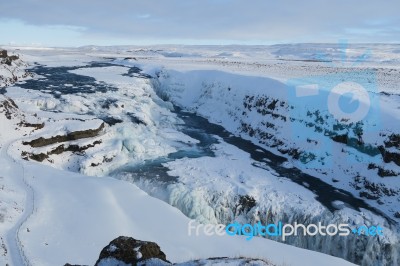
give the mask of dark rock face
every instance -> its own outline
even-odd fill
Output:
[[[0,56],[1,62],[2,64],[6,64],[10,66],[11,66],[12,61],[15,61],[19,59],[19,56],[17,55],[10,55],[9,57],[7,50],[0,50]]]
[[[23,68],[27,66],[19,57],[18,55],[9,55],[7,51],[0,48],[0,66],[8,71],[6,71],[5,74],[0,74],[0,94],[4,94],[6,92],[5,88],[15,83],[21,79],[26,78],[34,75],[26,71],[22,71]]]
[[[239,214],[241,212],[245,213],[249,212],[252,208],[256,206],[256,201],[252,196],[246,195],[244,196],[240,195],[239,198],[238,207],[237,205],[236,210]]]
[[[397,165],[400,166],[400,152],[390,152],[388,149],[393,148],[397,148],[397,151],[398,151],[400,147],[400,143],[392,144],[391,140],[385,142],[385,146],[382,145],[378,147],[382,155],[384,162],[387,163],[393,162]],[[398,136],[394,134],[388,138],[395,138],[392,136]]]
[[[8,57],[8,55],[7,50],[0,50],[0,58],[4,58]]]
[[[23,142],[24,145],[30,145],[30,146],[35,148],[37,147],[41,147],[57,143],[75,140],[86,138],[96,137],[105,126],[103,122],[98,129],[91,129],[80,131],[78,131],[72,132],[66,135],[58,135],[47,139],[42,137],[33,140],[29,142]]]
[[[4,101],[0,102],[0,112],[5,114],[3,115],[5,115],[7,119],[11,120],[12,118],[13,115],[14,117],[18,109],[18,107],[15,103],[11,98],[6,98]]]
[[[110,260],[123,262],[129,265],[136,265],[139,263],[149,259],[158,259],[165,262],[170,262],[166,260],[166,255],[162,252],[160,248],[156,243],[152,242],[137,240],[131,237],[120,236],[109,243],[101,252],[99,258],[94,266],[98,266]]]
[[[41,162],[44,161],[44,160],[49,158],[49,156],[48,155],[43,153],[38,153],[40,154],[30,154],[29,157],[30,159]]]
[[[9,56],[9,59],[12,61],[18,60],[19,58],[19,56],[17,55],[13,55]]]
[[[97,145],[102,143],[102,141],[101,140],[97,140],[90,144],[84,146],[74,145],[76,144],[70,145],[66,145],[62,144],[58,146],[54,149],[49,151],[46,153],[39,153],[37,154],[33,153],[29,153],[25,151],[21,152],[21,157],[26,160],[30,159],[41,162],[45,160],[45,159],[49,159],[49,156],[55,154],[61,154],[61,153],[70,151],[76,154],[80,154],[80,155],[84,154],[87,149],[95,147]]]

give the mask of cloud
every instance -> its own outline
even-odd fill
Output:
[[[147,40],[167,43],[172,41],[191,42],[208,40],[212,42],[263,43],[288,42],[336,42],[338,38],[345,38],[351,41],[369,41],[396,42],[400,41],[398,13],[400,6],[400,0],[388,0],[383,3],[373,0],[307,0],[303,1],[287,0],[255,0],[251,1],[237,0],[139,0],[115,0],[111,1],[93,0],[60,0],[56,1],[46,0],[13,0],[0,3],[0,17],[4,20],[19,20],[30,26],[45,27],[60,25],[78,29],[82,42],[97,42],[108,40],[124,40],[132,42]],[[377,31],[381,33],[378,41],[374,35]]]

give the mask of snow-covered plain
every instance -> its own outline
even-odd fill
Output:
[[[272,212],[274,220],[281,219],[291,222],[305,220],[331,222],[345,221],[356,224],[379,224],[385,227],[385,236],[378,241],[352,238],[346,244],[339,239],[324,238],[308,240],[293,240],[291,244],[332,254],[365,264],[384,263],[395,266],[399,259],[398,226],[389,224],[384,218],[365,209],[359,211],[337,204],[338,210],[332,213],[316,200],[313,192],[276,173],[273,169],[256,167],[249,154],[219,139],[219,143],[212,146],[216,157],[185,158],[165,163],[170,175],[179,179],[166,187],[163,195],[151,194],[167,201],[170,205],[151,197],[132,184],[107,177],[109,173],[127,164],[138,164],[147,159],[156,159],[196,144],[197,140],[178,131],[182,122],[173,111],[172,103],[161,100],[159,96],[224,126],[227,130],[250,140],[275,153],[281,152],[280,148],[297,148],[292,135],[286,134],[288,125],[278,119],[269,120],[275,131],[271,131],[283,144],[277,149],[267,142],[259,143],[260,138],[241,129],[244,121],[253,131],[266,122],[251,102],[244,102],[250,106],[247,111],[242,100],[267,95],[274,101],[287,98],[284,82],[298,77],[375,69],[382,108],[384,133],[398,133],[398,105],[399,56],[396,45],[349,47],[347,61],[341,62],[342,48],[328,45],[307,45],[267,47],[85,47],[77,49],[21,49],[22,58],[33,65],[33,61],[51,67],[77,67],[67,73],[91,77],[116,89],[100,92],[78,87],[72,81],[64,84],[65,88],[83,90],[76,93],[63,93],[50,86],[30,90],[16,86],[7,88],[6,96],[12,98],[19,107],[20,118],[1,120],[11,130],[2,139],[2,158],[9,167],[1,170],[6,193],[2,197],[3,208],[7,222],[2,223],[2,241],[9,251],[1,258],[6,262],[27,260],[34,265],[52,265],[66,263],[93,263],[102,247],[119,234],[157,242],[170,260],[176,262],[213,256],[253,256],[267,259],[279,265],[346,265],[344,260],[278,243],[271,240],[256,238],[250,242],[238,237],[187,237],[188,216],[204,223],[227,223],[235,219],[250,222],[272,218],[262,216]],[[363,199],[371,205],[380,209],[393,220],[397,220],[399,183],[398,176],[379,178],[375,169],[366,169],[370,158],[336,141],[334,149],[348,149],[347,155],[355,157],[362,164],[353,168],[335,161],[340,167],[322,174],[314,168],[302,170],[358,197],[360,192],[351,185],[357,170],[368,182],[392,189],[393,194],[379,194],[379,199]],[[57,142],[37,147],[23,144],[41,137],[47,139],[55,135],[67,135],[72,132],[96,129],[111,117],[117,123],[107,123],[96,136],[68,141],[61,149]],[[232,211],[238,196],[252,196],[257,202],[256,206],[237,215]],[[25,151],[26,156],[46,154],[41,164],[20,160]],[[44,127],[30,128],[16,125],[22,120],[37,125],[44,123]],[[277,102],[276,114],[281,115],[288,104]],[[381,165],[397,173],[399,167],[393,162]],[[373,51],[371,58],[359,60],[365,49]],[[112,63],[113,65],[91,66],[91,61]],[[289,168],[297,163],[288,155],[289,161],[285,165]],[[129,73],[131,67],[138,67],[144,71]],[[151,183],[140,187],[151,193]],[[374,255],[386,246],[386,253],[379,256]],[[384,144],[383,136],[371,140]],[[299,122],[298,128],[309,130]],[[396,147],[389,147],[390,151],[397,152]],[[150,80],[141,73],[152,75]],[[45,75],[34,78],[46,80]],[[361,243],[361,250],[357,250],[357,243]],[[307,134],[311,136],[316,133],[310,130]]]

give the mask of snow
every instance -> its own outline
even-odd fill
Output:
[[[268,259],[277,263],[289,263],[296,266],[299,257],[304,258],[302,263],[332,265],[340,262],[342,266],[349,264],[340,259],[309,251],[288,246],[264,239],[257,239],[249,245],[243,237],[210,237],[203,235],[196,237],[186,235],[189,219],[176,209],[167,204],[149,196],[134,185],[107,177],[97,178],[62,171],[35,163],[20,161],[25,170],[24,179],[33,188],[34,201],[34,211],[22,226],[19,235],[25,254],[32,265],[58,265],[68,262],[83,264],[89,264],[94,263],[102,247],[112,239],[120,235],[134,236],[139,239],[144,239],[158,243],[171,261],[181,262],[195,258],[201,258],[215,256],[236,256],[237,254]],[[266,254],[261,250],[269,250]]]
[[[346,219],[357,224],[386,222],[365,210],[353,211],[338,200],[333,203],[339,209],[332,218],[310,190],[295,184],[266,166],[256,167],[248,154],[221,140],[213,146],[216,157],[185,158],[166,163],[171,175],[178,177],[178,183],[168,185],[168,203],[150,196],[133,184],[109,177],[110,172],[128,163],[137,163],[166,156],[186,145],[192,145],[198,142],[178,130],[177,125],[181,122],[172,111],[172,104],[163,101],[154,93],[154,88],[175,103],[222,125],[237,136],[240,119],[245,119],[253,126],[259,126],[263,119],[256,111],[248,112],[248,117],[241,117],[244,96],[268,95],[281,100],[289,96],[284,82],[311,72],[317,76],[345,70],[352,66],[348,64],[332,67],[319,62],[306,61],[314,57],[308,50],[328,51],[334,61],[339,59],[340,49],[321,46],[308,48],[301,45],[263,47],[160,47],[143,49],[139,47],[87,47],[76,49],[21,49],[21,58],[32,63],[37,62],[49,66],[82,66],[71,73],[89,76],[118,88],[118,92],[65,94],[55,99],[45,87],[40,91],[21,89],[18,85],[8,88],[6,95],[15,101],[24,115],[9,120],[0,115],[0,124],[9,130],[0,131],[0,164],[8,166],[0,168],[0,219],[1,240],[8,248],[7,256],[0,256],[0,262],[22,265],[25,259],[32,265],[62,265],[66,263],[93,264],[102,248],[117,236],[124,235],[158,243],[171,262],[184,262],[189,260],[226,256],[233,257],[242,256],[262,258],[279,265],[352,265],[342,259],[261,238],[253,238],[250,243],[244,237],[220,236],[188,236],[187,227],[191,217],[206,223],[216,223],[229,220],[232,216],[229,209],[232,197],[239,195],[251,195],[266,209],[272,209],[280,219],[287,213],[292,213],[290,219],[297,220],[300,214],[325,221]],[[108,127],[97,137],[74,141],[70,145],[88,145],[100,140],[103,142],[86,151],[85,157],[69,152],[52,156],[42,163],[21,160],[21,151],[46,152],[53,149],[55,145],[35,150],[20,144],[24,140],[98,127],[103,115],[110,115],[123,121]],[[360,69],[378,67],[379,90],[396,95],[380,97],[384,131],[397,133],[399,112],[397,78],[399,55],[395,53],[396,45],[373,46],[376,53],[373,58],[356,67]],[[150,75],[158,76],[157,80],[123,76],[131,66],[138,66]],[[348,183],[346,169],[339,169],[339,182],[331,184],[356,194],[355,190]],[[391,215],[396,209],[396,199],[382,196],[384,213]],[[113,63],[121,66],[86,67],[88,62],[99,60],[111,61],[104,57],[114,57]],[[16,126],[22,120],[45,123],[45,128],[37,130]],[[286,123],[274,121],[284,140],[291,145]],[[335,247],[335,242],[325,239],[319,242],[324,252]],[[351,64],[356,62],[361,48],[353,46],[349,56]],[[399,188],[396,178],[384,178],[381,182],[388,187]],[[396,231],[389,233],[382,243],[397,243]],[[365,162],[369,159],[350,148],[353,157]],[[105,99],[114,99],[108,109],[100,108]],[[374,182],[379,178],[364,170],[363,174]],[[296,167],[296,161],[290,160],[283,165],[288,168]],[[132,115],[145,124],[131,122]],[[399,167],[392,163],[386,166],[396,171]],[[255,217],[255,212],[253,217],[240,216],[245,222]],[[384,141],[371,135],[369,141]],[[339,150],[344,146],[335,142],[333,146]],[[322,174],[309,170],[305,170],[321,178]],[[312,131],[303,127],[304,133],[311,135]],[[217,209],[211,199],[219,199]],[[375,246],[370,245],[368,251],[373,253]],[[368,201],[374,206],[380,207],[375,201]],[[257,138],[242,136],[257,142]],[[128,56],[137,58],[124,60]],[[278,107],[277,112],[284,111]]]
[[[115,252],[118,248],[114,245],[110,245],[110,246],[107,250],[110,252]]]
[[[228,222],[234,219],[234,214],[227,208],[235,195],[252,196],[260,206],[272,204],[271,212],[281,212],[280,209],[290,208],[303,210],[304,216],[309,216],[324,212],[324,208],[315,201],[314,194],[285,178],[277,178],[273,170],[267,171],[255,166],[249,155],[237,148],[220,140],[222,142],[214,145],[215,157],[205,157],[194,159],[186,158],[163,164],[170,169],[168,173],[172,176],[178,176],[179,183],[168,185],[169,203],[179,209],[189,217],[204,223]],[[210,195],[219,195],[220,203],[214,205],[209,201]]]
[[[98,266],[129,266],[129,264],[127,264],[121,261],[117,260],[113,258],[104,258],[106,259],[102,259],[98,264]]]
[[[4,129],[10,130],[1,130],[0,135],[0,165],[2,166],[0,172],[0,229],[1,249],[0,264],[4,265],[12,259],[15,265],[23,265],[24,258],[19,245],[17,235],[19,231],[19,226],[25,221],[29,214],[31,189],[25,186],[24,179],[14,178],[23,174],[23,169],[17,165],[15,161],[10,158],[7,153],[10,144],[17,138],[30,131],[25,128],[19,128],[16,124],[16,119],[22,119],[21,113],[15,113],[15,119],[7,119],[4,115],[0,115],[0,123]],[[0,95],[0,101],[8,100],[2,95]]]
[[[327,130],[332,130],[337,123],[335,119],[337,114],[332,112],[326,102],[312,98],[293,101],[290,88],[284,83],[273,78],[248,76],[238,73],[234,74],[217,70],[177,70],[171,65],[172,69],[166,68],[159,74],[157,90],[177,105],[202,116],[217,124],[221,125],[230,132],[248,139],[274,153],[280,154],[288,158],[290,163],[307,173],[318,177],[331,184],[352,192],[357,196],[359,192],[354,190],[350,182],[358,175],[365,177],[370,182],[381,184],[396,191],[400,191],[399,183],[392,178],[381,178],[374,169],[367,169],[371,162],[382,166],[386,169],[393,169],[395,173],[400,174],[399,166],[389,162],[385,163],[379,153],[374,157],[356,149],[334,141],[322,133],[317,133],[317,127]],[[400,118],[398,98],[382,95],[372,94],[371,105],[368,116],[362,120],[363,140],[366,146],[378,147],[387,141],[386,136],[400,133],[400,123],[396,123]],[[279,150],[292,150],[295,149],[311,153],[317,158],[304,165]],[[393,217],[396,201],[383,196],[384,206],[378,205],[374,200],[369,203],[384,211]],[[328,84],[334,80],[316,79],[322,82],[321,88],[329,88]],[[338,134],[343,134],[349,131],[349,137],[357,138],[351,130],[340,131],[334,130]],[[253,135],[243,131],[243,124],[254,131]],[[272,139],[262,138],[264,133],[273,135]],[[319,124],[315,120],[319,117],[325,120]],[[328,94],[328,91],[320,90],[320,94]],[[339,180],[339,183],[333,183],[332,178]],[[378,83],[379,88],[384,84]],[[394,150],[399,153],[398,147]],[[343,78],[349,77],[345,74]]]
[[[346,118],[337,109],[321,99],[327,98],[332,103],[341,95],[341,89],[337,84],[355,92],[362,108],[371,104],[371,108],[365,118],[360,113],[363,145],[373,147],[386,146],[387,136],[399,133],[399,95],[398,91],[399,69],[398,45],[350,45],[347,49],[342,45],[300,45],[263,46],[257,51],[256,47],[222,47],[228,51],[241,50],[242,58],[213,58],[210,51],[217,51],[219,47],[183,47],[182,51],[196,51],[203,56],[199,58],[184,57],[179,59],[160,58],[155,55],[133,61],[115,60],[118,64],[146,68],[158,78],[155,84],[158,94],[187,110],[202,116],[232,132],[288,159],[284,167],[295,167],[336,187],[352,193],[358,199],[365,193],[373,193],[371,198],[363,196],[362,200],[384,213],[391,219],[399,220],[397,213],[400,189],[398,179],[400,167],[392,162],[385,162],[379,152],[375,155],[336,141],[317,131],[317,126],[329,131],[336,127],[336,119]],[[226,199],[228,192],[221,189],[213,177],[224,177],[225,171],[218,168],[214,170],[213,163],[224,165],[218,158],[202,164],[206,159],[196,160],[184,159],[167,165],[182,182],[170,186],[168,202],[179,208],[187,215],[203,221],[225,221],[231,214],[220,215],[216,206],[225,205],[212,200],[221,196]],[[334,203],[340,210],[333,217],[357,222],[378,222],[382,217],[363,211],[355,212]],[[310,156],[306,165],[286,154],[294,150],[304,151]],[[386,229],[388,239],[396,247],[398,240],[398,225]],[[376,164],[388,171],[392,171],[392,176],[382,178],[370,164]],[[357,139],[356,128],[335,130],[337,134],[347,134],[351,138]],[[399,155],[398,147],[391,147],[386,150]],[[398,248],[388,256],[393,259],[398,252]],[[191,169],[199,163],[203,165],[202,169]],[[319,125],[315,125],[321,117],[324,121]],[[318,88],[318,98],[309,97],[315,95]],[[271,140],[267,139],[269,133],[273,136]],[[204,178],[209,184],[201,183]],[[363,89],[355,91],[362,84]],[[294,216],[295,211],[287,212]]]
[[[117,124],[112,127],[106,125],[105,129],[98,138],[88,143],[84,139],[70,144],[88,145],[96,140],[103,142],[87,153],[85,158],[72,159],[72,153],[66,153],[61,156],[50,156],[54,166],[61,169],[78,170],[87,175],[105,175],[114,169],[131,161],[141,162],[147,159],[152,159],[163,156],[175,151],[177,146],[197,142],[193,139],[176,130],[173,125],[180,123],[175,114],[171,113],[171,105],[160,100],[155,94],[149,81],[120,75],[127,73],[127,67],[110,67],[80,68],[70,72],[91,76],[118,88],[118,93],[111,91],[103,93],[97,92],[89,95],[83,94],[71,94],[63,95],[58,99],[40,91],[26,90],[16,86],[9,90],[7,95],[12,98],[25,112],[36,113],[46,125],[44,129],[31,136],[31,140],[40,137],[46,138],[52,135],[64,135],[69,132],[98,128],[104,122],[97,118],[106,116],[121,119],[121,123]],[[35,150],[38,152],[47,152],[56,148],[58,144]],[[13,153],[20,154],[21,150],[32,152],[28,147],[19,145]],[[113,103],[106,107],[102,107],[107,99],[112,99]],[[135,124],[131,122],[133,116],[144,124]],[[105,159],[111,162],[104,162]],[[52,162],[44,161],[48,164]]]

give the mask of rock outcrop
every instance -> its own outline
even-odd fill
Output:
[[[95,266],[170,266],[174,265],[179,266],[188,266],[222,265],[221,264],[236,266],[248,266],[252,265],[265,266],[273,266],[275,265],[265,260],[240,257],[236,258],[221,257],[195,260],[175,264],[168,261],[165,254],[160,248],[157,243],[153,242],[137,240],[131,237],[120,236],[109,243],[101,252],[99,258],[95,264]],[[83,265],[76,265],[67,263],[63,266],[85,266]]]
[[[12,62],[18,60],[19,58],[19,56],[17,55],[8,55],[8,54],[7,50],[0,50],[0,56],[1,62],[2,64],[6,64],[10,66],[11,66]]]
[[[114,262],[122,262],[129,265],[138,265],[138,263],[142,262],[149,259],[157,259],[167,263],[169,263],[166,258],[166,256],[161,250],[157,243],[152,242],[137,240],[131,237],[120,236],[109,243],[101,252],[99,258],[94,266],[111,265],[118,265]]]
[[[23,79],[33,75],[25,70],[26,64],[20,59],[18,55],[9,55],[7,50],[0,49],[0,88],[9,86],[17,82],[22,79]],[[4,93],[4,90],[0,90],[0,93]]]
[[[104,122],[97,128],[71,132],[65,135],[59,135],[48,138],[45,138],[41,137],[28,142],[23,142],[24,145],[29,145],[34,148],[41,147],[57,143],[65,142],[75,140],[79,140],[79,139],[95,137],[102,131],[105,126]]]
[[[7,50],[0,50],[0,58],[4,58],[8,57],[8,53]]]

